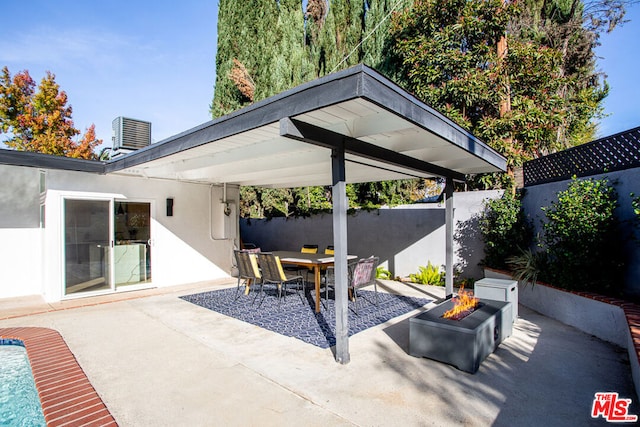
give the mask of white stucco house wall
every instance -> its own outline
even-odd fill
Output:
[[[65,200],[103,201],[110,207],[109,212],[114,212],[119,201],[142,202],[150,206],[150,238],[146,239],[150,252],[150,278],[139,283],[120,287],[124,290],[166,286],[228,277],[231,269],[233,249],[237,244],[238,232],[237,228],[238,220],[235,203],[238,199],[238,186],[226,186],[227,201],[231,207],[229,216],[224,213],[222,186],[96,174],[95,173],[0,164],[0,176],[3,184],[0,193],[0,298],[40,294],[48,301],[58,301],[70,296],[65,294]],[[111,284],[110,288],[87,293],[96,294],[118,290],[118,286]],[[167,199],[173,200],[173,216],[167,216]],[[112,215],[105,220],[113,222]],[[84,291],[77,296],[87,296]],[[109,242],[112,247],[117,242]]]

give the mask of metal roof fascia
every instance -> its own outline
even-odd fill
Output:
[[[48,169],[66,170],[101,174],[105,174],[105,163],[100,161],[86,160],[46,154],[34,152],[19,151],[6,149],[0,149],[0,164]]]
[[[506,171],[506,158],[491,148],[485,143],[441,113],[426,104],[374,70],[366,67],[363,71],[363,78],[362,97],[379,106],[411,122],[436,136],[440,137],[480,158],[501,171]]]
[[[270,124],[277,123],[284,117],[292,117],[334,104],[357,98],[362,94],[362,66],[357,66],[352,68],[315,80],[261,101],[237,111],[216,119],[115,160],[107,164],[107,172],[114,172],[177,153],[192,148]]]

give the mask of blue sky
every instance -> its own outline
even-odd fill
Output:
[[[56,75],[56,81],[67,94],[72,107],[75,127],[82,130],[94,123],[98,137],[111,147],[111,129],[113,118],[124,116],[152,122],[152,139],[156,142],[210,120],[209,108],[212,100],[215,77],[215,57],[217,17],[217,0],[203,1],[193,0],[109,1],[30,0],[22,2],[2,0],[3,23],[0,27],[0,67],[7,65],[12,75],[26,68],[38,84],[48,69]]]
[[[638,108],[640,97],[640,83],[638,79],[638,73],[640,73],[640,4],[637,2],[627,9],[625,19],[630,21],[612,32],[601,36],[601,46],[595,50],[599,58],[598,63],[599,70],[607,75],[607,80],[610,86],[610,92],[604,103],[605,113],[609,115],[601,122],[599,136],[606,136],[632,128],[640,126],[640,108]]]
[[[48,69],[56,75],[56,81],[67,94],[72,107],[75,126],[83,131],[94,122],[97,135],[107,147],[111,145],[111,122],[120,115],[152,122],[152,140],[156,142],[210,120],[209,109],[213,95],[215,76],[215,55],[218,0],[200,0],[110,1],[30,0],[22,2],[2,0],[2,11],[5,18],[0,29],[0,67],[7,65],[12,75],[26,68],[38,84]],[[601,39],[602,45],[597,51],[600,70],[607,74],[611,90],[604,109],[610,115],[601,123],[599,137],[640,126],[640,110],[637,106],[640,92],[637,75],[640,70],[640,5],[636,4],[628,10],[627,18],[633,20]]]

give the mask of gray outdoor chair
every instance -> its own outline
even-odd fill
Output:
[[[372,256],[365,259],[361,259],[356,263],[350,265],[348,271],[348,289],[353,303],[352,305],[354,313],[358,314],[357,308],[358,294],[358,289],[374,284],[375,306],[378,307],[378,299],[376,275],[376,270],[379,263],[379,258]],[[325,301],[329,299],[329,288],[335,288],[335,278],[334,269],[330,267],[327,270],[325,288]]]
[[[238,272],[238,279],[235,300],[240,296],[240,289],[243,284],[245,290],[252,285],[256,286],[260,285],[260,291],[261,293],[263,284],[260,269],[259,270],[257,259],[255,254],[245,250],[234,250]],[[254,299],[257,298],[257,292]]]
[[[266,284],[273,284],[277,286],[279,303],[283,300],[283,294],[286,298],[288,285],[296,284],[296,292],[304,305],[305,301],[299,291],[304,289],[304,281],[303,276],[299,275],[291,276],[286,275],[279,258],[272,253],[261,252],[256,254],[258,258],[258,262],[260,266],[262,275],[262,282]]]

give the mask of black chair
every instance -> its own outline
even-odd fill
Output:
[[[256,253],[261,251],[260,247],[259,247],[252,243],[247,243],[243,244],[243,250],[244,250],[251,253]]]

